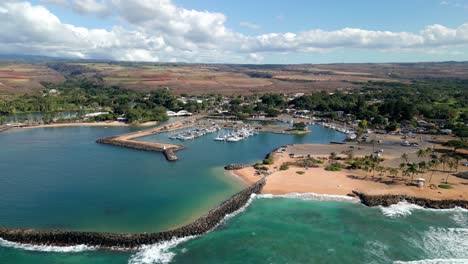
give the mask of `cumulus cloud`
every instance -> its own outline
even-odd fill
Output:
[[[227,28],[225,15],[221,13],[186,9],[176,5],[171,0],[43,0],[43,2],[53,3],[65,6],[85,15],[95,15],[100,17],[113,16],[124,22],[121,26],[116,26],[111,29],[86,28],[64,23],[46,8],[40,5],[33,5],[28,2],[4,2],[0,4],[0,47],[3,52],[12,52],[85,58],[98,58],[139,61],[181,61],[204,62],[261,62],[265,54],[296,52],[325,52],[337,49],[359,49],[389,51],[414,50],[432,52],[450,47],[468,47],[468,22],[456,28],[450,28],[440,25],[430,25],[417,32],[399,32],[346,28],[328,31],[316,29],[300,32],[272,33],[256,35],[244,35]],[[259,26],[243,21],[241,25],[255,29]]]

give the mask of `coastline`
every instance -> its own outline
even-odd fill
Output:
[[[108,127],[129,127],[133,126],[138,127],[145,127],[157,125],[159,122],[155,121],[147,122],[139,124],[129,124],[121,122],[115,121],[111,121],[113,122],[87,122],[65,123],[60,123],[48,124],[34,125],[18,127],[13,127],[11,128],[18,129],[23,129],[44,128],[66,127],[78,127],[82,126],[87,127],[103,127],[101,126]]]
[[[261,194],[284,195],[295,193],[305,194],[310,193],[329,195],[338,195],[359,198],[366,204],[388,206],[399,201],[408,200],[424,207],[439,208],[448,208],[458,206],[468,209],[468,187],[464,179],[449,175],[449,183],[454,189],[437,188],[437,185],[444,183],[448,173],[439,169],[420,176],[426,179],[430,177],[432,182],[423,188],[412,185],[407,185],[401,176],[377,175],[370,175],[361,170],[340,169],[342,171],[328,171],[324,169],[329,164],[328,157],[331,150],[340,153],[340,148],[346,149],[346,146],[326,144],[302,144],[282,147],[269,154],[274,160],[273,164],[263,166],[268,168],[266,175],[266,184]],[[285,171],[279,169],[282,164],[292,163],[300,158],[290,156],[292,148],[296,154],[309,149],[310,153],[306,155],[325,162],[316,167],[299,167],[291,164]],[[243,180],[248,184],[255,182],[261,177],[262,173],[251,166],[229,171],[230,175]],[[394,166],[400,163],[400,155],[398,147],[393,147],[383,155],[385,157],[384,166]],[[374,146],[362,146],[356,152],[362,155]],[[410,158],[416,159],[415,149],[409,154]],[[464,166],[459,172],[468,171]],[[363,196],[372,198],[362,200]],[[277,151],[285,148],[285,152]],[[368,199],[373,201],[367,203]]]

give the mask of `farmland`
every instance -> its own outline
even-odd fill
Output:
[[[137,91],[147,92],[165,88],[176,94],[207,94],[246,95],[258,93],[305,93],[325,91],[351,90],[361,88],[363,83],[371,82],[396,82],[409,83],[416,79],[433,78],[457,78],[464,79],[468,78],[468,63],[451,63],[379,64],[338,64],[316,65],[236,65],[214,64],[170,64],[107,62],[93,62],[39,63],[30,64],[26,63],[4,62],[0,64],[0,94],[18,94],[38,92],[43,88],[40,82],[60,82],[70,75],[80,75],[87,78],[93,78],[109,85],[117,85]]]
[[[38,92],[44,88],[41,84],[41,82],[49,82],[56,83],[64,81],[64,77],[60,74],[44,65],[36,65],[23,63],[7,62],[0,62],[0,94],[8,94],[12,93],[19,94]]]

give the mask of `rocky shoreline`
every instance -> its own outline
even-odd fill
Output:
[[[39,230],[20,228],[0,228],[0,238],[13,242],[26,244],[41,245],[67,246],[82,245],[95,246],[103,248],[109,248],[132,249],[143,245],[147,245],[178,238],[201,235],[214,229],[226,216],[235,212],[247,204],[252,194],[259,194],[266,183],[264,178],[255,183],[235,195],[190,224],[172,230],[156,233],[130,234],[101,233],[93,232],[85,232],[54,230]]]
[[[251,165],[243,164],[229,164],[224,167],[225,170],[239,170],[250,166]]]
[[[409,203],[415,204],[425,208],[442,209],[449,209],[457,207],[468,209],[468,200],[435,200],[424,198],[415,197],[404,195],[390,195],[392,194],[384,195],[370,195],[357,191],[353,191],[354,194],[359,197],[362,203],[368,206],[382,206],[387,207],[391,205],[396,204],[400,202],[405,201]]]

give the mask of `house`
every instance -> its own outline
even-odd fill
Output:
[[[186,116],[190,116],[193,114],[185,110],[182,110],[177,112],[171,111],[167,111],[166,114],[170,117]]]

